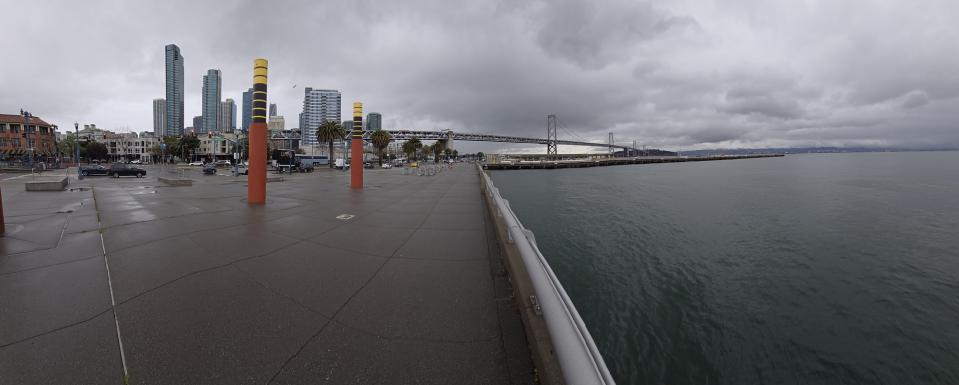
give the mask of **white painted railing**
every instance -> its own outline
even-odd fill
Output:
[[[535,293],[535,305],[542,312],[565,382],[570,385],[615,384],[597,347],[579,314],[546,260],[537,247],[533,233],[524,227],[511,209],[508,201],[503,198],[486,173],[480,169],[480,173],[485,190],[493,204],[494,213],[503,219],[507,227],[508,241],[517,248],[528,273]]]

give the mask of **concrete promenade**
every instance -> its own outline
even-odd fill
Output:
[[[348,173],[328,171],[287,176],[283,182],[269,183],[266,207],[247,206],[245,177],[205,176],[192,169],[185,176],[195,181],[192,187],[159,186],[155,177],[169,175],[154,168],[146,178],[72,178],[66,192],[26,192],[23,185],[30,175],[1,181],[8,235],[0,238],[0,384],[123,384],[125,370],[130,384],[509,384],[533,382],[533,370],[522,321],[512,301],[512,292],[482,197],[476,168],[463,164],[432,177],[404,175],[402,170],[367,170],[365,190],[350,191]]]

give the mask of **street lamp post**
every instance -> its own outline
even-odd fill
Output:
[[[73,144],[75,152],[74,156],[75,163],[77,167],[78,177],[80,179],[82,179],[82,173],[80,169],[79,156],[79,135],[78,124],[79,123],[75,122],[75,139]]]

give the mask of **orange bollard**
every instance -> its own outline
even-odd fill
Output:
[[[267,60],[261,58],[254,61],[254,83],[252,115],[252,123],[249,130],[248,202],[248,204],[265,204],[266,198],[267,126],[266,120],[267,112]]]
[[[3,212],[2,195],[1,193],[0,195],[0,235],[6,234],[5,233],[5,217]]]
[[[353,105],[353,121],[351,147],[352,154],[351,159],[351,188],[358,189],[362,189],[364,184],[363,179],[363,135],[362,112],[362,102],[355,102]]]

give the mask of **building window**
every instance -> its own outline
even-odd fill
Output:
[[[0,123],[0,132],[6,132],[6,124]]]
[[[10,141],[12,141],[12,146],[15,147],[20,147],[20,139],[18,138],[14,138]]]
[[[28,138],[27,141],[27,147],[30,148],[34,148],[35,146],[35,141],[34,139]]]
[[[10,132],[15,133],[19,133],[20,131],[20,125],[16,124],[9,124],[10,130]]]
[[[34,133],[36,130],[36,126],[34,125],[26,125],[26,133]]]
[[[40,129],[40,133],[43,134],[47,134],[49,132],[49,128],[45,126],[41,126]]]

